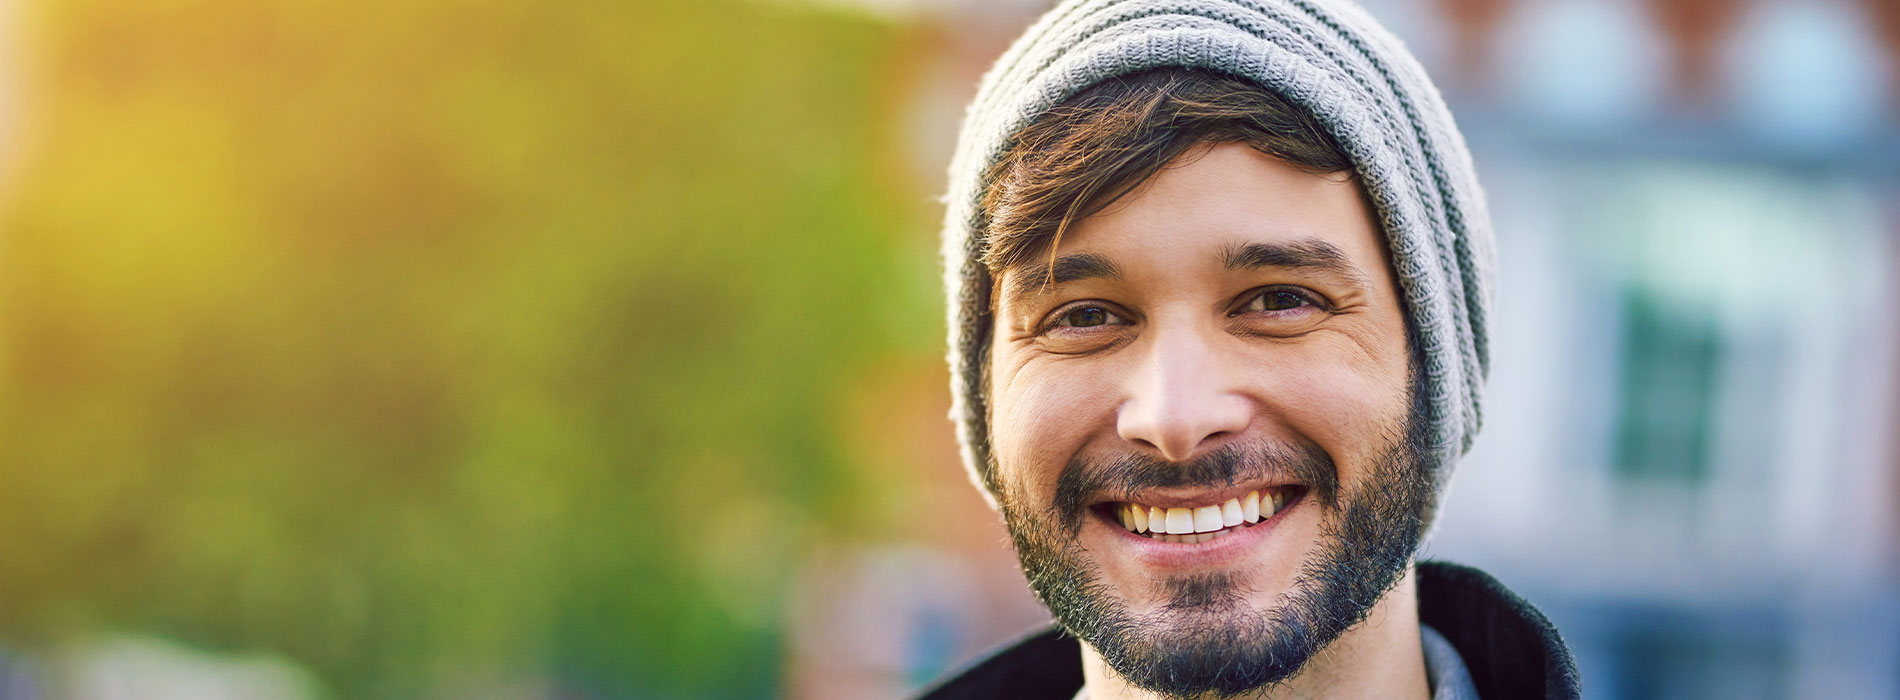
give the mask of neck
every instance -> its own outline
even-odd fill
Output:
[[[1352,627],[1310,659],[1296,674],[1284,682],[1244,697],[1261,700],[1381,697],[1420,700],[1431,698],[1421,643],[1414,572],[1409,566],[1403,578],[1374,605],[1365,620]],[[1160,699],[1159,695],[1131,686],[1111,670],[1091,646],[1081,645],[1085,684],[1083,696],[1091,700],[1127,699],[1134,700]]]

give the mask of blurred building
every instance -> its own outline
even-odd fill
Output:
[[[1424,557],[1468,562],[1491,571],[1552,614],[1579,657],[1589,698],[1900,697],[1900,373],[1900,2],[1839,0],[1367,0],[1368,8],[1411,46],[1446,91],[1488,186],[1502,261],[1485,432],[1463,464]],[[1025,601],[1021,578],[973,573],[1005,563],[999,526],[988,540],[925,532],[903,548],[867,547],[853,567],[822,566],[886,584],[896,570],[924,581],[958,581],[944,597],[879,602],[899,640],[869,634],[861,651],[891,687],[912,687],[1039,619]],[[1045,4],[924,1],[874,5],[922,28],[904,154],[925,189],[938,187],[961,109],[985,67]],[[987,517],[974,493],[959,484],[953,452],[890,462],[892,469],[925,469],[948,518]],[[821,657],[848,666],[852,651],[794,653],[794,678]],[[950,434],[939,404],[923,401],[916,420]],[[829,696],[823,688],[800,682],[799,696]],[[899,658],[888,648],[932,650]],[[928,567],[884,565],[923,558]]]
[[[1464,463],[1428,555],[1471,562],[1492,571],[1544,606],[1576,648],[1590,697],[1642,698],[1900,697],[1900,577],[1896,577],[1900,400],[1900,132],[1895,129],[1899,56],[1890,4],[1834,2],[1552,2],[1515,2],[1484,30],[1434,30],[1426,18],[1394,29],[1410,37],[1461,35],[1456,54],[1482,50],[1491,74],[1476,77],[1439,63],[1488,185],[1500,240],[1501,277],[1486,432]]]

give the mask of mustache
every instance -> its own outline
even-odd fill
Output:
[[[1296,446],[1272,441],[1241,444],[1230,444],[1194,460],[1178,464],[1136,451],[1094,460],[1078,456],[1070,461],[1058,478],[1051,508],[1070,535],[1078,532],[1088,505],[1105,494],[1112,500],[1133,500],[1129,497],[1142,490],[1158,488],[1229,487],[1245,482],[1292,482],[1305,485],[1328,508],[1337,506],[1338,476],[1334,462],[1324,451],[1313,445]]]

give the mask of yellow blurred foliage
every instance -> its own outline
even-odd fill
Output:
[[[841,393],[868,361],[938,352],[933,246],[921,198],[882,172],[894,61],[905,60],[897,28],[870,19],[780,5],[721,2],[104,2],[37,2],[24,11],[24,145],[0,207],[0,623],[6,643],[35,648],[106,628],[148,631],[213,648],[274,650],[313,668],[338,697],[414,697],[492,679],[540,678],[600,696],[763,695],[775,680],[777,586],[804,541],[850,516],[837,505],[863,484],[833,425]]]

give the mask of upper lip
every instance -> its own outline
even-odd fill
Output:
[[[1244,498],[1249,492],[1275,488],[1298,486],[1289,482],[1270,483],[1266,482],[1238,485],[1216,489],[1174,488],[1152,489],[1125,494],[1118,498],[1102,497],[1090,505],[1130,502],[1145,506],[1165,508],[1188,508],[1223,504],[1226,500]]]

